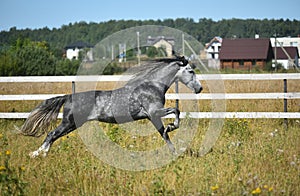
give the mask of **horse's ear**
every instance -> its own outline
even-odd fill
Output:
[[[186,66],[188,64],[188,60],[183,56],[179,56],[175,55],[175,57],[176,57],[178,61],[181,61],[177,63],[179,66]]]

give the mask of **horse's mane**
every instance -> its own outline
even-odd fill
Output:
[[[152,78],[154,73],[155,73],[171,63],[180,61],[180,59],[176,58],[160,58],[162,59],[157,59],[149,61],[146,63],[139,66],[136,66],[130,69],[127,73],[128,73],[134,76],[129,80],[127,84],[138,84],[142,81]]]

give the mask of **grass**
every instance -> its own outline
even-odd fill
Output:
[[[206,119],[201,119],[193,123],[198,123],[198,129],[194,138],[185,153],[171,163],[157,169],[137,172],[118,169],[107,164],[100,160],[90,152],[82,141],[79,135],[85,131],[85,126],[80,132],[76,131],[56,141],[46,158],[39,157],[32,160],[27,154],[40,146],[44,138],[34,138],[21,136],[14,133],[14,126],[21,126],[24,120],[10,120],[0,119],[0,189],[1,195],[217,195],[300,195],[300,131],[300,124],[299,119],[289,119],[289,129],[285,130],[282,119],[226,119],[222,132],[210,153],[200,157],[195,153],[200,147],[210,121]],[[144,150],[150,148],[163,146],[164,143],[156,132],[146,136],[136,136],[123,130],[122,126],[91,122],[102,127],[109,138],[125,149]],[[227,111],[282,111],[283,105],[282,101],[240,100],[227,100]],[[282,92],[281,81],[268,81],[264,83],[248,82],[235,82],[225,81],[226,92]],[[60,93],[69,92],[71,88],[66,86],[55,88],[56,84],[52,84],[52,90],[44,90],[41,85],[37,88],[33,84],[26,84],[23,89],[19,86],[1,87],[3,94],[11,94],[6,91],[18,93]],[[1,111],[8,111],[14,108],[16,112],[30,111],[37,102],[1,102]],[[289,101],[289,111],[300,112],[299,100]],[[297,92],[299,88],[299,82],[289,83],[288,90]],[[201,111],[210,110],[209,101],[205,102],[201,101],[199,105]],[[171,133],[171,139],[184,130],[184,123],[182,128]],[[108,85],[98,85],[105,89]],[[173,101],[166,104],[174,105]]]

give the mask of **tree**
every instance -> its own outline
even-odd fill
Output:
[[[156,57],[159,53],[155,47],[153,46],[149,46],[151,47],[148,47],[146,52],[147,56],[151,58]]]
[[[57,60],[56,66],[55,75],[76,75],[76,74],[81,62],[80,60],[72,60],[66,59],[62,59],[58,61]]]
[[[50,52],[48,42],[35,42],[28,39],[17,39],[16,43],[1,55],[1,62],[6,64],[2,67],[1,74],[4,75],[18,75],[22,76],[29,75],[53,75],[55,72],[55,65],[56,61],[54,55]]]

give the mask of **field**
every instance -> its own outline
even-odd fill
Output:
[[[300,195],[300,124],[299,119],[290,119],[288,129],[283,126],[283,119],[226,119],[222,132],[212,150],[204,156],[197,156],[196,152],[200,148],[203,137],[211,120],[203,119],[196,121],[198,129],[186,152],[170,163],[157,169],[142,171],[129,171],[115,168],[101,161],[89,151],[79,136],[78,130],[58,140],[54,145],[46,158],[40,157],[32,159],[27,155],[40,146],[44,138],[32,138],[19,135],[14,132],[16,126],[21,126],[24,120],[7,120],[1,119],[0,124],[0,191],[2,195],[282,195]],[[165,145],[156,132],[144,137],[140,136],[134,137],[119,126],[100,123],[94,123],[103,128],[107,136],[125,149],[142,150]],[[1,94],[67,93],[71,93],[71,84],[61,83],[25,83],[23,84],[1,84]],[[225,88],[227,93],[244,92],[283,92],[283,81],[225,81]],[[226,100],[227,111],[283,111],[283,100]],[[28,112],[41,101],[1,101],[0,112]],[[300,100],[288,100],[288,112],[300,112]],[[288,83],[288,92],[299,92],[300,80],[294,80]],[[200,111],[211,111],[210,101],[199,101],[198,106]],[[97,89],[110,89],[115,85],[111,83],[102,83],[97,85]],[[175,131],[170,134],[171,139],[185,128],[183,123],[181,129]],[[204,92],[208,92],[206,84],[204,82]],[[174,102],[170,101],[166,105],[174,105]],[[181,108],[186,103],[180,102]],[[82,129],[89,129],[85,125]]]

